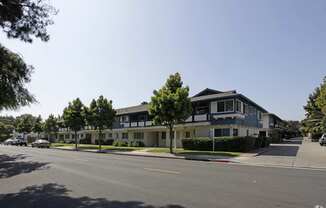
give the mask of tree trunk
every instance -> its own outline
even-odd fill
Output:
[[[77,141],[78,143],[77,136],[77,131],[75,131],[75,148],[76,152],[78,150]]]
[[[171,136],[173,136],[173,126],[169,126],[169,133],[170,137],[169,135],[170,139],[170,148],[169,146],[170,150],[170,153],[173,154],[173,139],[175,139]]]
[[[99,151],[101,151],[101,145],[102,135],[102,131],[103,130],[99,129],[99,141],[98,139],[99,147]]]

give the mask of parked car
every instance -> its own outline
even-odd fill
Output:
[[[6,145],[12,145],[14,141],[13,139],[8,139],[4,141],[3,144]]]
[[[20,146],[27,146],[27,142],[23,139],[15,139],[15,144],[13,145]]]
[[[45,148],[50,148],[50,142],[46,140],[40,139],[38,140],[37,140],[31,144],[32,147]]]
[[[319,142],[321,146],[326,145],[326,134],[323,134],[319,140]]]

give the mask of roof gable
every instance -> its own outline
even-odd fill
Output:
[[[209,95],[223,93],[220,91],[215,90],[208,88],[207,88],[203,90],[193,96],[193,97],[197,97],[202,96]]]

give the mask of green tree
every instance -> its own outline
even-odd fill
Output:
[[[63,117],[65,125],[70,129],[74,131],[75,139],[75,149],[78,150],[77,141],[78,143],[77,136],[77,132],[81,130],[82,130],[85,125],[85,108],[83,104],[80,100],[79,97],[68,104],[68,107],[65,108],[63,112]]]
[[[2,123],[4,122],[0,122],[0,142],[2,142],[7,139],[10,138],[12,133],[13,133],[14,127],[13,125]]]
[[[44,41],[49,41],[49,35],[47,31],[47,26],[54,24],[50,16],[57,14],[57,10],[52,6],[45,0],[0,0],[0,26],[7,35],[8,38],[16,38],[21,40],[25,42],[32,42],[33,40],[32,35]]]
[[[165,84],[162,88],[153,92],[154,96],[152,95],[149,109],[150,115],[153,119],[155,125],[162,125],[166,126],[169,130],[170,140],[170,152],[173,153],[173,147],[172,149],[173,139],[173,133],[173,129],[177,123],[183,122],[191,115],[192,109],[191,102],[189,96],[189,87],[183,87],[183,82],[181,81],[181,77],[179,73],[173,74],[175,75],[170,75]]]
[[[17,132],[22,133],[25,139],[25,134],[31,133],[33,129],[34,124],[36,119],[33,115],[29,114],[24,114],[16,118],[16,128]]]
[[[58,124],[57,119],[53,114],[50,114],[48,118],[45,120],[44,125],[44,129],[45,133],[47,133],[48,140],[51,140],[53,134],[54,136],[55,134],[55,138],[57,138],[57,133],[59,128]]]
[[[40,132],[41,134],[43,131],[43,124],[41,116],[39,115],[35,120],[32,130],[33,132],[37,133],[37,138],[39,139]]]
[[[324,80],[320,87],[317,87],[313,93],[309,95],[309,97],[307,103],[304,107],[304,108],[306,112],[306,118],[301,122],[302,124],[301,130],[306,134],[307,133],[311,133],[312,137],[317,136],[321,134],[326,131],[326,121],[325,102],[326,94],[325,89],[326,91],[326,86],[325,77]]]
[[[318,97],[316,99],[316,105],[320,108],[322,112],[326,115],[326,75],[323,80],[323,82],[320,87],[319,90],[320,88],[319,92],[320,90]]]
[[[47,26],[54,24],[50,17],[58,12],[49,4],[48,4],[46,0],[0,0],[0,28],[6,33],[8,38],[16,38],[26,42],[33,42],[33,36],[42,40],[43,41],[49,41],[49,36],[47,32]],[[18,54],[12,52],[4,47],[0,43],[0,111],[4,109],[16,109],[20,106],[26,106],[36,101],[33,95],[30,94],[25,85],[30,82],[31,74],[33,70],[33,67],[26,64]]]
[[[98,142],[99,146],[99,151],[101,151],[101,147],[102,139],[103,134],[102,133],[104,129],[112,129],[112,127],[116,113],[117,112],[113,109],[112,102],[112,101],[107,99],[102,96],[100,96],[97,100],[93,99],[89,107],[86,111],[86,119],[87,123],[95,129],[98,130],[99,136]]]
[[[29,83],[33,67],[26,65],[22,58],[17,54],[11,52],[5,48],[0,44],[0,105],[0,111],[4,109],[16,109],[20,106],[24,106],[36,101],[33,95],[29,93],[25,86],[25,84]]]

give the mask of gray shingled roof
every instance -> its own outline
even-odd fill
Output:
[[[145,112],[148,111],[149,105],[147,104],[143,104],[145,105],[130,106],[132,107],[121,108],[116,110],[118,116],[119,115],[131,113]]]
[[[222,92],[216,94],[206,95],[200,96],[196,95],[193,97],[191,97],[191,102],[203,101],[204,100],[209,100],[217,98],[224,98],[236,96],[240,96],[244,98],[255,105],[259,107],[263,112],[267,112],[266,110],[242,94],[239,94],[234,90],[230,91]],[[117,115],[121,115],[125,114],[134,113],[144,112],[148,111],[149,105],[147,104],[142,104],[144,105],[140,105],[123,108],[117,109]]]

